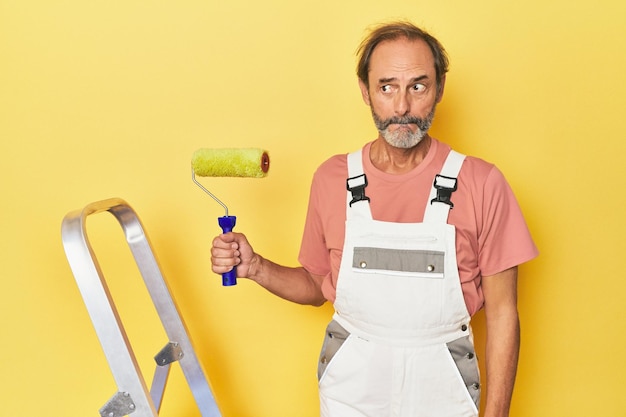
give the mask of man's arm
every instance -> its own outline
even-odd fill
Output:
[[[249,278],[279,297],[296,303],[320,306],[326,301],[321,291],[321,284],[324,277],[311,274],[302,267],[295,268],[282,266],[266,259],[254,252],[245,235],[240,233],[230,232],[216,237],[213,241],[211,252],[212,270],[219,275],[229,271],[236,265],[237,277],[244,278]]]
[[[517,368],[520,343],[520,328],[517,307],[517,267],[513,267],[500,273],[482,278],[482,285],[485,301],[485,312],[487,333],[486,348],[486,385],[487,391],[485,411],[485,417],[508,417]]]

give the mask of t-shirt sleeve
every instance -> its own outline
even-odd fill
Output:
[[[487,276],[495,274],[533,259],[538,255],[538,251],[533,241],[519,205],[512,190],[500,170],[494,166],[487,177],[484,185],[483,202],[483,212],[481,229],[478,237],[479,251],[479,266],[482,276]]]
[[[310,190],[309,200],[302,240],[298,259],[301,265],[309,272],[316,275],[327,275],[330,271],[330,258],[328,249],[325,243],[323,221],[320,214],[320,209],[321,187],[316,175],[314,175]]]

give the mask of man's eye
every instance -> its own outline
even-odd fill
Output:
[[[384,85],[381,87],[381,91],[384,92],[391,92],[391,86],[389,85]]]
[[[424,84],[418,84],[420,83],[413,85],[413,90],[417,92],[421,92],[425,90],[425,88],[426,88]]]

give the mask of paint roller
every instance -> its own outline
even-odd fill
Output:
[[[236,222],[236,216],[229,215],[227,206],[196,179],[196,175],[204,177],[243,177],[262,178],[266,176],[269,170],[269,156],[267,151],[255,148],[237,149],[232,148],[222,149],[216,149],[200,148],[193,153],[191,162],[192,170],[192,181],[225,209],[225,215],[218,218],[218,223],[224,233],[232,231]],[[234,268],[230,271],[222,274],[222,285],[227,286],[236,285],[236,269]]]

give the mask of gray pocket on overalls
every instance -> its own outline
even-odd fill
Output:
[[[324,340],[319,358],[317,376],[319,382],[328,365],[351,333],[347,331],[334,320],[332,320],[327,327]]]
[[[466,336],[447,343],[448,349],[464,382],[469,394],[476,405],[479,410],[480,392],[480,377],[477,360],[474,347],[468,336]]]

